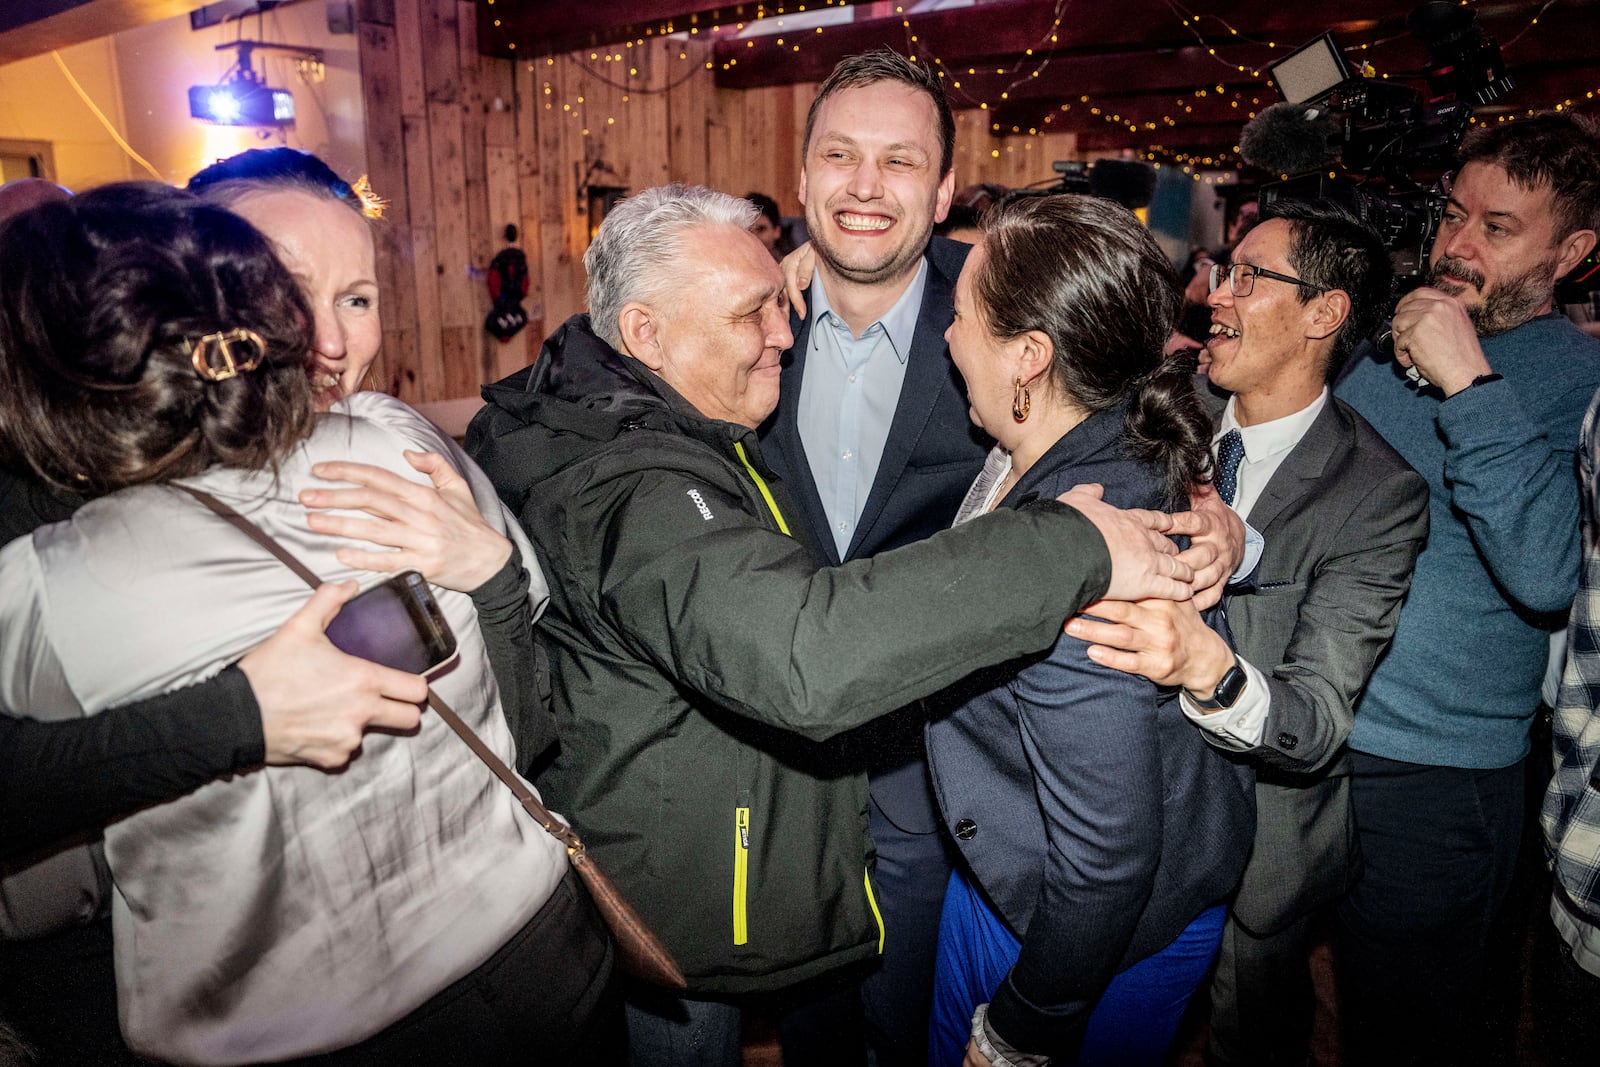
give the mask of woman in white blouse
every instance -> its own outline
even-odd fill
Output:
[[[239,510],[326,580],[356,576],[337,557],[338,539],[309,530],[298,493],[317,486],[313,464],[354,459],[419,481],[404,451],[441,453],[468,484],[483,516],[533,565],[527,544],[471,461],[414,412],[383,394],[358,393],[324,415],[313,412],[312,310],[266,241],[241,218],[159,185],[109,186],[12,221],[0,234],[0,461],[92,498],[69,522],[43,528],[0,552],[0,704],[58,718],[88,714],[208,676],[265,638],[306,598],[305,584],[263,549],[168,483],[203,489]],[[123,1036],[139,1054],[179,1063],[246,1063],[333,1055],[327,1063],[393,1062],[399,1050],[437,1062],[496,1062],[532,1048],[603,1061],[616,1055],[609,943],[559,844],[524,815],[513,797],[434,715],[413,736],[372,735],[344,774],[273,766],[215,781],[190,794],[136,813],[106,830],[102,873],[109,873]],[[470,598],[434,589],[461,649],[433,686],[504,760],[513,748]],[[52,901],[69,913],[105,888],[92,881]],[[218,335],[230,341],[232,362],[202,359]]]

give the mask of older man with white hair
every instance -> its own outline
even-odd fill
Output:
[[[569,815],[593,852],[673,953],[689,979],[688,1000],[630,992],[629,1026],[634,1063],[738,1063],[740,995],[783,989],[880,952],[883,933],[873,892],[864,777],[834,761],[826,739],[933,692],[979,667],[1050,647],[1066,617],[1101,595],[1187,597],[1192,568],[1212,562],[1209,546],[1179,557],[1164,533],[1187,533],[1196,520],[1113,510],[1083,489],[1012,512],[996,513],[889,555],[822,569],[813,550],[795,538],[795,509],[763,457],[755,429],[777,405],[779,356],[792,342],[781,271],[748,229],[755,210],[743,199],[677,185],[643,191],[612,211],[587,255],[590,312],[559,327],[533,366],[484,390],[488,405],[473,422],[467,444],[535,541],[554,588],[539,634],[549,651],[561,745],[538,781],[551,806]],[[1008,560],[1059,559],[1049,573],[1012,573]]]

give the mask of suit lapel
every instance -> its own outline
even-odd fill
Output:
[[[1353,446],[1353,431],[1339,410],[1335,399],[1331,395],[1312,425],[1279,466],[1251,510],[1248,521],[1254,529],[1265,532],[1283,510],[1313,490],[1329,463]]]
[[[928,257],[928,273],[902,387],[880,463],[847,554],[852,559],[870,533],[903,474],[952,372],[943,335],[953,320],[953,281]]]
[[[795,342],[782,359],[780,374],[780,402],[764,442],[764,450],[769,463],[785,484],[802,520],[809,529],[814,546],[828,565],[837,566],[841,562],[804,448],[798,425],[799,402],[810,329],[814,315],[802,320],[792,314],[790,323]]]

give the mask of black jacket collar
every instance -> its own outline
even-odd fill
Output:
[[[704,416],[667,383],[638,360],[613,348],[593,332],[589,316],[581,313],[567,320],[546,341],[535,364],[481,390],[485,400],[523,422],[535,422],[594,440],[610,440],[629,430],[648,428],[686,434],[727,452],[735,441],[748,441],[747,450],[755,447],[753,429]]]

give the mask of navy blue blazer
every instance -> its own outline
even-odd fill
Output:
[[[1073,1062],[1093,1007],[1114,975],[1167,945],[1206,907],[1223,901],[1237,884],[1252,842],[1255,803],[1250,769],[1210,747],[1181,711],[1175,691],[1091,662],[1084,642],[1063,635],[1049,652],[985,671],[964,683],[966,701],[927,725],[927,753],[942,815],[978,885],[1022,943],[1020,958],[991,1002],[989,1017],[997,1033],[1020,1049]],[[1028,471],[1001,503],[1012,507],[1032,496],[1053,497],[1081,482],[1101,482],[1108,502],[1118,507],[1171,509],[1158,469],[1125,456],[1125,409],[1095,414],[1064,436]],[[1019,569],[1050,566],[1049,560],[1018,560]]]
[[[759,430],[763,455],[788,488],[806,528],[804,534],[821,560],[831,566],[910,544],[948,527],[973,479],[981,469],[992,441],[971,423],[964,386],[949,356],[943,334],[953,320],[953,288],[971,246],[935,236],[927,253],[929,269],[901,392],[878,471],[845,557],[840,559],[800,436],[797,418],[810,326],[815,316],[791,318],[795,344],[783,357],[778,408]],[[872,771],[871,794],[885,815],[901,829],[920,834],[937,830],[937,816],[922,767],[920,715],[893,715],[842,740]]]

